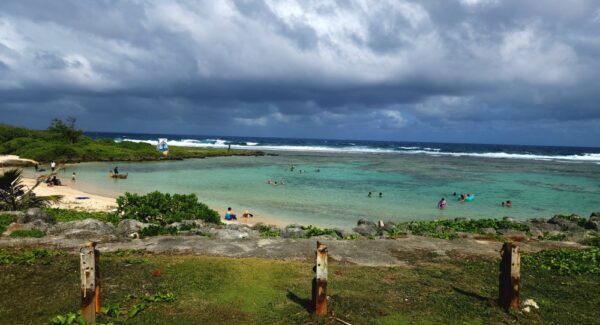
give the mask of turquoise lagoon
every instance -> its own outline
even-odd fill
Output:
[[[421,155],[358,153],[305,153],[281,152],[276,155],[256,157],[224,157],[175,161],[117,163],[122,173],[130,173],[127,180],[115,180],[107,177],[108,172],[116,163],[101,162],[76,164],[68,167],[64,179],[68,180],[72,171],[78,173],[75,187],[89,193],[106,195],[115,197],[125,192],[145,193],[156,190],[173,193],[196,193],[199,199],[218,211],[223,211],[230,206],[237,212],[248,210],[260,217],[284,223],[312,224],[323,227],[353,227],[359,218],[399,221],[462,217],[475,218],[500,218],[506,216],[520,219],[576,213],[587,217],[591,212],[600,210],[600,165],[596,163]],[[474,202],[459,203],[453,192],[475,194]],[[437,210],[437,203],[443,196],[449,201],[446,210]],[[501,202],[507,200],[513,201],[513,208],[502,208]],[[267,180],[284,181],[285,185],[268,185]],[[290,165],[296,166],[294,172],[290,171]],[[366,196],[369,191],[373,192],[373,197]],[[383,192],[383,198],[378,197],[379,192]]]

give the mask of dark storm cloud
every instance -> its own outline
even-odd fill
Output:
[[[188,1],[155,2],[145,1],[7,1],[0,2],[0,122],[42,127],[54,116],[76,115],[87,129],[281,136],[355,137],[439,141],[527,142],[599,145],[600,127],[600,33],[600,3],[583,0],[564,2],[500,0],[408,1],[271,1],[249,0],[192,2]],[[567,136],[557,128],[573,128]]]

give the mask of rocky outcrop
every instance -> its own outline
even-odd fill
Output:
[[[148,227],[150,224],[131,219],[126,219],[122,221],[121,221],[116,228],[116,231],[117,235],[124,237],[130,237],[132,234],[137,233],[142,229]]]
[[[302,238],[306,236],[306,231],[301,227],[303,226],[296,224],[292,224],[294,225],[289,225],[282,229],[281,234],[282,238]]]
[[[35,220],[33,221],[25,224],[19,223],[12,223],[8,226],[7,227],[4,233],[2,233],[2,236],[10,236],[14,231],[21,230],[39,230],[45,232],[52,226],[46,223],[41,220]]]
[[[591,214],[588,221],[586,222],[585,227],[587,229],[595,230],[596,231],[600,231],[600,212],[595,212]]]
[[[49,229],[47,234],[57,236],[63,236],[67,238],[72,238],[89,239],[103,237],[114,237],[116,233],[115,229],[110,225],[95,219],[85,219],[83,220],[73,221],[69,222],[59,223]]]
[[[55,224],[56,222],[55,218],[51,215],[39,208],[30,208],[23,214],[18,217],[17,222],[17,223],[21,223],[23,224],[31,222],[35,220],[40,220],[46,223],[51,224]]]

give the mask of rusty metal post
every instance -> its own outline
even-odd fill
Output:
[[[505,242],[500,252],[502,259],[500,265],[499,288],[499,302],[500,306],[507,310],[519,311],[520,270],[520,256],[519,247],[513,244],[514,243]]]
[[[328,273],[327,269],[328,261],[328,251],[326,245],[318,241],[317,243],[316,258],[316,276],[313,280],[312,293],[312,298],[315,309],[315,314],[318,316],[326,316],[328,312],[327,282],[327,277]]]
[[[81,291],[81,314],[88,324],[95,324],[96,314],[100,312],[99,305],[99,286],[97,286],[98,275],[97,271],[98,257],[95,242],[88,242],[80,251]]]

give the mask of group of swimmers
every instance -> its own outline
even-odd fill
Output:
[[[292,164],[291,166],[290,164],[290,172],[294,172],[294,171],[296,167],[296,166]],[[299,173],[306,173],[307,171],[302,169],[298,169]],[[320,173],[320,169],[318,168],[314,170],[314,171],[318,173],[319,171]]]
[[[284,180],[276,181],[270,180],[270,179],[266,181],[266,184],[276,186],[280,185],[284,185],[286,184]]]
[[[370,193],[369,191],[367,197],[371,198],[373,194],[372,194],[371,190]],[[379,198],[383,198],[383,193],[381,192],[379,192]]]
[[[225,214],[224,219],[227,220],[231,221],[232,220],[238,220],[236,214],[234,214],[231,207],[228,207],[227,211]],[[246,209],[242,215],[243,218],[252,218],[253,216],[253,214],[248,212]]]
[[[466,201],[471,201],[474,197],[474,195],[464,193],[459,196],[459,200],[462,204]],[[445,198],[441,198],[437,205],[439,209],[445,209],[447,206],[447,202]],[[512,203],[510,199],[506,201],[501,203],[502,208],[503,207],[512,207]],[[458,194],[455,192],[451,195],[455,196]]]

